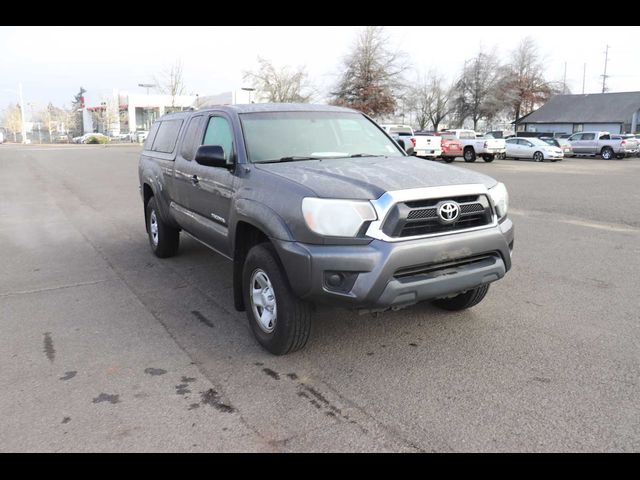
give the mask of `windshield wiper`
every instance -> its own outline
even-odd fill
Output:
[[[350,155],[350,158],[363,157],[381,157],[386,155],[377,154],[359,153],[355,154]]]
[[[279,158],[281,159],[276,159],[258,162],[261,163],[270,163],[291,162],[297,161],[314,160],[319,160],[323,158],[324,157],[308,156],[288,156],[284,157]]]

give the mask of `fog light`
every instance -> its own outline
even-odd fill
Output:
[[[324,288],[330,291],[334,291],[344,293],[349,292],[353,287],[358,276],[359,272],[337,271],[324,271]]]
[[[334,273],[327,276],[327,284],[332,287],[340,287],[344,279],[342,275],[337,273]]]

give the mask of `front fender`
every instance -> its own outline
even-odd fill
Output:
[[[262,203],[244,198],[236,199],[230,224],[235,227],[238,222],[243,221],[254,226],[259,229],[269,237],[279,240],[292,241],[294,238],[292,233],[286,223],[273,209]],[[231,244],[235,246],[235,228],[230,233]]]

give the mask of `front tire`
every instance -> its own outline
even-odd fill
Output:
[[[476,154],[474,149],[470,147],[469,147],[464,150],[464,152],[463,157],[465,162],[470,163],[475,162],[476,158]]]
[[[488,154],[483,156],[483,160],[488,163],[492,162],[495,158],[495,155]]]
[[[311,325],[311,309],[310,304],[298,298],[293,292],[272,244],[264,243],[254,246],[249,252],[243,267],[242,284],[247,317],[255,337],[264,348],[274,355],[282,355],[296,351],[304,347],[310,335]]]
[[[447,163],[452,163],[455,159],[455,157],[443,157],[443,160]]]
[[[473,307],[482,301],[488,292],[489,284],[486,284],[463,293],[451,298],[438,299],[433,302],[433,304],[440,308],[451,311],[457,311]]]
[[[149,242],[152,250],[155,255],[160,258],[166,258],[174,256],[178,252],[179,244],[179,237],[180,233],[178,229],[171,226],[164,222],[160,216],[155,199],[152,197],[147,204],[146,211],[146,219]]]

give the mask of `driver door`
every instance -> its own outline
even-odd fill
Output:
[[[230,257],[231,253],[228,238],[228,224],[231,206],[231,200],[235,192],[237,181],[232,169],[217,167],[204,166],[194,162],[192,185],[189,207],[197,216],[199,222],[197,234],[200,239],[224,255]],[[228,164],[233,164],[235,160],[235,148],[233,138],[233,131],[229,119],[222,113],[214,113],[208,118],[204,135],[201,145],[218,145],[222,146]]]

